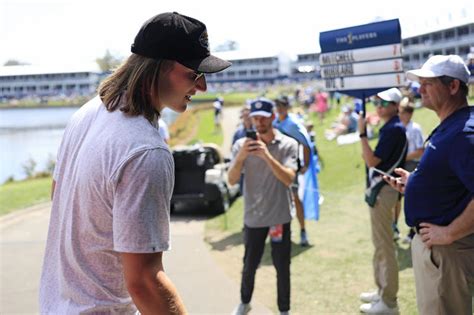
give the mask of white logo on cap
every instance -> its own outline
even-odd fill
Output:
[[[209,50],[209,44],[207,30],[204,30],[201,34],[199,38],[199,42],[202,47],[208,50]]]
[[[255,108],[258,109],[262,108],[262,103],[261,102],[257,102],[255,105]]]

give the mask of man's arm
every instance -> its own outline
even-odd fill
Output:
[[[381,161],[381,159],[375,156],[373,151],[370,146],[367,137],[361,137],[360,141],[362,146],[362,157],[369,168],[370,167],[374,167],[378,165]],[[358,126],[359,134],[363,135],[366,131],[366,121],[362,114],[359,118],[358,122]]]
[[[239,182],[241,175],[244,162],[248,155],[248,149],[249,151],[248,144],[253,140],[246,139],[231,164],[228,171],[228,181],[230,185],[233,185]]]
[[[471,201],[460,215],[447,226],[440,226],[429,223],[420,223],[420,230],[421,238],[429,249],[433,245],[448,245],[470,234],[474,233],[474,199],[471,199]]]
[[[300,173],[303,174],[306,172],[310,163],[311,155],[311,151],[309,147],[304,145],[303,146],[304,166],[300,168]]]
[[[362,150],[362,157],[369,168],[370,167],[374,167],[378,165],[381,161],[381,159],[374,155],[374,153],[369,144],[368,141],[367,137],[363,137],[359,140],[361,140]]]
[[[270,167],[272,171],[272,172],[278,180],[282,182],[285,186],[290,186],[292,182],[293,182],[296,175],[296,171],[292,169],[284,166],[269,153],[268,154],[265,159],[267,163]]]
[[[411,173],[401,168],[397,168],[393,171],[398,175],[401,177],[383,176],[383,179],[393,188],[399,192],[403,194],[405,191],[405,187]]]
[[[296,175],[295,170],[284,166],[276,159],[271,155],[265,143],[261,141],[253,141],[251,144],[251,150],[249,154],[255,155],[263,159],[269,166],[272,171],[273,175],[286,186],[290,186],[294,179]],[[294,153],[297,154],[297,152]]]
[[[182,301],[174,285],[166,275],[163,268],[162,259],[162,252],[158,253],[148,253],[144,254],[128,253],[121,253],[124,271],[124,277],[128,291],[141,314],[174,314],[178,315],[187,313]]]

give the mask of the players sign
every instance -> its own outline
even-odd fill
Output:
[[[369,96],[387,88],[403,85],[404,81],[400,26],[397,19],[326,32],[320,33],[320,43],[322,51],[320,58],[321,74],[325,82],[326,89],[330,91],[338,91],[358,97]]]

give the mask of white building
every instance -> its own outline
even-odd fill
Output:
[[[72,66],[68,68],[54,67],[48,67],[25,65],[19,66],[8,66],[0,67],[0,98],[19,98],[37,96],[66,95],[88,95],[94,93],[99,83],[101,73],[97,66],[90,65],[84,66]]]
[[[467,55],[470,51],[470,47],[474,47],[474,23],[470,23],[435,31],[403,39],[403,50],[404,68],[407,70],[420,67],[431,55],[436,55],[440,54],[444,55],[455,54],[466,60],[467,59]]]
[[[296,61],[293,62],[291,68],[291,73],[290,78],[298,80],[309,80],[313,79],[320,78],[320,68],[319,59],[320,53],[316,53],[312,52],[313,53],[308,53],[298,54]]]
[[[258,54],[240,51],[213,52],[217,56],[231,62],[232,66],[221,72],[210,74],[206,74],[206,78],[208,82],[213,83],[240,82],[245,82],[272,81],[287,78],[290,73],[290,59],[284,54]]]
[[[206,75],[207,81],[212,85],[233,86],[243,82],[245,86],[270,84],[284,79],[297,80],[310,80],[320,78],[319,52],[302,53],[297,55],[296,60],[292,61],[287,54],[265,53],[258,54],[238,50],[234,51],[216,52],[217,56],[232,62],[232,66],[222,72]],[[84,66],[77,65],[67,68],[28,66],[14,66],[0,67],[0,99],[11,98],[21,98],[26,96],[75,95],[88,95],[94,93],[101,78],[101,73],[97,65],[90,65]],[[474,47],[474,23],[469,23],[403,39],[403,49],[404,69],[407,70],[419,67],[433,54],[456,54],[466,59],[471,47]]]

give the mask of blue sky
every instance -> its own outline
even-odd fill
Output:
[[[37,65],[88,63],[103,55],[107,48],[114,54],[124,57],[128,56],[133,38],[143,22],[155,14],[168,11],[176,11],[199,19],[207,25],[211,48],[228,40],[236,40],[242,49],[258,54],[265,53],[284,53],[291,54],[319,51],[318,37],[319,32],[382,20],[400,18],[403,38],[451,26],[474,22],[474,0],[457,0],[455,6],[448,2],[441,4],[431,5],[424,1],[392,1],[368,0],[312,1],[294,0],[290,1],[244,0],[233,1],[189,0],[150,1],[146,0],[0,0],[0,65],[10,59],[15,59]]]

